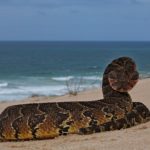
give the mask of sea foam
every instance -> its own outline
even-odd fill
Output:
[[[3,87],[7,87],[8,85],[8,83],[6,82],[2,82],[4,83],[0,83],[0,88]]]

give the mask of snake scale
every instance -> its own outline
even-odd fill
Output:
[[[142,103],[138,102],[133,102],[128,92],[128,91],[132,89],[137,82],[139,77],[139,75],[136,69],[136,64],[131,58],[127,57],[121,57],[114,60],[106,67],[103,77],[102,87],[104,98],[99,100],[75,102],[69,102],[47,103],[39,103],[16,105],[10,106],[5,109],[0,115],[0,141],[13,141],[26,140],[41,139],[54,138],[61,135],[74,134],[87,134],[105,131],[127,128],[150,120],[150,112],[148,108]]]

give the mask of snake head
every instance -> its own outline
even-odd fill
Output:
[[[117,62],[116,60],[111,63],[114,63],[116,67],[113,68],[108,74],[108,80],[110,85],[112,89],[117,91],[120,92],[125,92],[129,91],[135,86],[138,81],[139,77],[139,73],[136,70],[136,66],[134,62],[131,58],[126,57],[122,57],[118,59],[117,58]]]

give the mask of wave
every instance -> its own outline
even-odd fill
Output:
[[[6,82],[2,83],[0,83],[0,88],[5,87],[9,86],[8,85],[8,83]]]
[[[141,73],[140,75],[140,79],[150,78],[150,72],[145,72],[147,73]]]
[[[82,78],[85,80],[101,80],[103,78],[96,76],[86,76]]]
[[[67,76],[65,77],[52,77],[52,80],[59,81],[67,81],[74,78],[73,76]]]
[[[20,86],[17,88],[2,88],[0,91],[0,100],[16,100],[29,97],[33,95],[37,95],[52,96],[58,96],[63,95],[67,93],[67,89],[65,85],[54,85],[50,86]]]
[[[64,85],[54,85],[50,86],[29,86],[23,87],[23,86],[19,88],[22,90],[32,94],[48,95],[61,95],[65,93],[66,91],[66,86]]]
[[[78,86],[78,83],[80,88],[79,91],[81,91],[85,89],[88,89],[94,86],[99,86],[99,82],[100,78],[96,76],[63,76],[61,77],[53,77],[49,78],[49,77],[42,78],[36,77],[32,79],[31,77],[22,78],[10,80],[10,79],[5,80],[7,81],[1,81],[0,84],[0,100],[18,100],[23,99],[29,97],[33,95],[54,96],[59,96],[68,93],[67,85],[66,85],[65,81],[68,81],[72,79],[76,82],[72,82],[71,86]]]
[[[84,80],[102,80],[102,77],[94,76],[65,76],[63,77],[53,77],[50,79],[57,81],[68,81],[72,79],[74,79],[81,80],[79,79]]]

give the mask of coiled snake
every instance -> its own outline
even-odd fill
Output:
[[[60,135],[75,134],[87,134],[118,129],[127,128],[150,120],[150,112],[148,108],[143,104],[139,102],[133,102],[128,92],[128,91],[132,89],[137,82],[139,77],[134,61],[130,58],[126,57],[122,57],[112,61],[107,67],[104,73],[102,87],[104,99],[92,101],[82,102],[69,102],[47,103],[26,104],[18,105],[11,106],[6,108],[0,115],[0,141],[10,141],[27,140],[52,138],[56,137]]]

